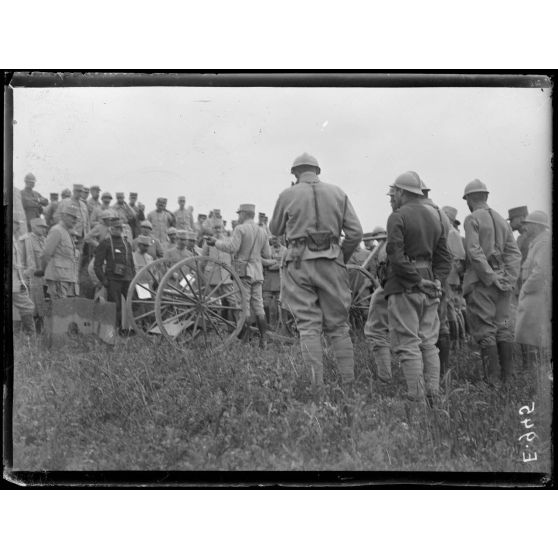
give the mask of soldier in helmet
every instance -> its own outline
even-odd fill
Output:
[[[25,186],[21,192],[21,197],[23,208],[25,212],[27,222],[28,232],[31,232],[31,220],[40,217],[43,212],[43,207],[46,207],[49,203],[47,199],[34,190],[36,179],[32,173],[28,173],[24,179]]]
[[[109,209],[105,209],[100,213],[101,221],[96,223],[87,235],[86,235],[84,240],[86,244],[90,245],[92,248],[91,252],[93,253],[96,248],[103,240],[109,236],[110,232],[110,224],[112,219],[116,217],[113,211]]]
[[[448,274],[451,266],[451,256],[448,250],[441,220],[436,209],[425,203],[422,188],[423,183],[416,171],[410,171],[398,176],[393,185],[395,210],[387,220],[387,277],[383,293],[388,301],[388,318],[392,346],[398,355],[407,385],[407,403],[408,419],[412,420],[416,404],[426,400],[432,405],[436,405],[439,389],[440,365],[437,346],[439,326],[438,307],[441,295],[441,286]]]
[[[140,234],[145,237],[149,237],[151,240],[151,244],[148,250],[148,252],[153,259],[158,259],[164,257],[164,250],[162,245],[158,239],[154,238],[152,234],[153,226],[150,221],[145,220],[140,223]],[[132,243],[133,249],[136,250],[137,248],[137,236]]]
[[[321,181],[319,177],[321,170],[315,157],[305,153],[294,160],[291,170],[298,182],[282,192],[277,200],[270,224],[270,232],[276,236],[286,235],[288,249],[283,270],[282,303],[296,318],[303,358],[310,370],[315,395],[319,399],[323,384],[323,357],[321,339],[322,331],[327,335],[336,358],[342,383],[348,388],[354,383],[354,353],[349,331],[349,311],[351,296],[346,265],[362,238],[362,227],[349,199],[341,188]],[[339,242],[343,232],[345,236],[341,247]]]
[[[505,381],[511,378],[513,371],[513,332],[509,326],[511,295],[520,270],[521,256],[509,224],[495,211],[488,206],[487,201],[489,192],[485,184],[477,178],[467,184],[463,196],[471,212],[464,220],[465,237],[466,267],[463,283],[463,291],[466,299],[471,332],[474,339],[480,346],[485,375],[490,383],[497,383],[501,378]]]

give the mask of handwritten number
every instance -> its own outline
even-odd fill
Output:
[[[533,401],[531,404],[532,406],[530,410],[528,405],[523,406],[519,409],[519,413],[520,415],[529,414],[533,413],[535,408],[535,404]]]

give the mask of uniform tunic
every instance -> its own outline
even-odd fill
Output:
[[[21,190],[13,186],[13,233],[16,239],[19,239],[24,233],[28,232],[26,215],[22,203]]]
[[[174,220],[174,216],[169,212],[165,210],[160,211],[155,210],[148,213],[147,219],[152,223],[153,227],[152,235],[161,242],[165,242],[168,240],[167,231],[169,227],[173,226]]]
[[[135,222],[136,216],[134,211],[125,203],[123,204],[116,203],[111,206],[112,211],[122,220],[123,224],[123,236],[127,238],[131,242],[134,237],[133,226],[135,226]]]
[[[49,228],[56,224],[55,216],[59,201],[51,201],[45,209],[44,212],[45,222]]]
[[[174,263],[177,263],[187,258],[195,257],[195,254],[186,248],[181,250],[176,246],[164,252],[164,258],[170,260]]]
[[[78,253],[74,242],[70,234],[61,222],[51,228],[46,239],[43,252],[43,261],[47,262],[44,276],[48,286],[49,292],[52,298],[63,298],[67,296],[73,296],[77,293],[76,285],[78,274]]]
[[[174,212],[175,219],[176,223],[176,228],[180,230],[194,230],[194,220],[193,215],[191,210],[185,209],[179,209]]]
[[[12,301],[13,307],[17,309],[21,316],[26,315],[32,315],[34,311],[34,305],[29,295],[29,293],[24,275],[24,265],[22,255],[22,243],[13,236],[12,249]]]
[[[346,382],[354,380],[354,352],[350,337],[348,320],[351,297],[348,275],[345,264],[362,239],[362,226],[345,192],[337,186],[322,182],[314,172],[305,172],[300,175],[298,183],[283,191],[277,200],[269,227],[272,234],[276,236],[286,235],[288,247],[283,271],[281,301],[283,306],[295,316],[299,333],[303,359],[310,369],[313,380],[319,386],[323,381],[323,357],[321,341],[322,330],[328,335],[337,361],[342,381]],[[307,239],[309,230],[328,231],[331,236],[332,243],[323,250],[311,251],[307,245],[297,249],[292,241],[301,238]],[[343,233],[345,238],[342,247],[338,243]]]
[[[136,250],[133,254],[134,265],[136,274],[142,269],[154,261],[152,257],[147,252],[143,254]]]
[[[503,262],[503,268],[499,274],[506,277],[512,286],[516,283],[520,269],[521,255],[508,222],[484,203],[464,219],[466,259],[466,269],[463,282],[463,292],[467,301],[467,307],[473,337],[481,346],[491,346],[499,342],[513,342],[513,331],[510,320],[511,291],[500,291],[493,283],[498,275],[488,262],[489,258],[496,253],[500,252]]]
[[[164,257],[164,250],[162,246],[160,241],[156,239],[151,237],[152,238],[152,242],[147,251],[148,254],[154,259],[158,259]],[[132,242],[132,246],[134,251],[136,251],[138,246],[138,240],[136,237]]]
[[[55,215],[55,220],[59,222],[61,213],[69,206],[75,206],[78,210],[78,214],[76,223],[73,228],[81,241],[89,231],[90,227],[89,212],[86,203],[82,200],[75,200],[72,198],[66,198],[59,202]]]
[[[96,200],[92,198],[91,198],[87,200],[86,204],[87,206],[90,219],[95,209],[103,207],[102,206],[102,202],[98,199]]]
[[[43,212],[43,207],[48,205],[48,200],[35,191],[31,189],[24,188],[21,192],[21,199],[27,222],[28,230],[31,231],[30,221],[35,218],[39,218]]]
[[[551,240],[549,231],[543,231],[530,242],[528,254],[521,268],[522,286],[519,297],[515,333],[515,342],[545,348],[550,347],[551,343],[552,276],[551,271]]]
[[[100,205],[94,208],[93,209],[90,215],[90,226],[91,228],[97,224],[103,222],[102,215],[103,211],[111,210],[110,205]]]
[[[214,245],[217,249],[230,254],[238,261],[247,263],[245,276],[240,278],[243,285],[243,308],[247,318],[250,314],[250,310],[256,316],[265,316],[262,294],[263,273],[262,258],[270,258],[271,254],[267,236],[251,218],[236,227],[231,237],[218,239]]]

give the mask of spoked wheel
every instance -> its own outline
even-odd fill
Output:
[[[155,300],[155,314],[158,328],[162,335],[178,349],[186,351],[198,348],[212,351],[225,347],[239,335],[245,320],[241,305],[242,295],[242,286],[239,278],[229,266],[208,257],[196,256],[181,261],[170,268],[162,279]],[[220,281],[208,281],[205,269],[209,262],[212,267],[211,277],[221,277]],[[215,272],[218,267],[221,273]]]
[[[162,278],[173,264],[172,260],[166,259],[157,259],[139,270],[130,284],[127,295],[126,304],[127,315],[134,330],[137,334],[157,334],[161,332],[157,326],[155,314],[155,301],[157,290]]]
[[[362,266],[348,264],[347,268],[349,276],[349,282],[352,295],[351,298],[351,304],[349,314],[349,320],[351,328],[354,333],[363,332],[368,315],[369,306],[375,287],[375,281],[371,274]]]

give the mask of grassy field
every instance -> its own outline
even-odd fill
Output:
[[[235,345],[222,354],[183,356],[161,342],[139,338],[120,339],[113,349],[88,338],[75,338],[57,352],[43,350],[39,342],[16,333],[14,396],[14,470],[379,470],[548,472],[550,455],[549,429],[550,401],[535,392],[532,374],[519,369],[512,385],[495,390],[480,381],[480,357],[468,348],[452,356],[452,372],[444,385],[441,411],[422,411],[419,424],[407,425],[402,396],[404,389],[402,374],[394,365],[394,386],[381,392],[366,345],[362,340],[355,343],[358,382],[349,418],[338,397],[336,369],[330,354],[326,360],[327,399],[318,407],[308,399],[303,367],[297,346],[270,345],[266,353],[253,346]],[[523,462],[521,435],[528,431],[520,421],[530,416],[537,436],[529,447],[537,453],[537,461]],[[519,408],[535,401],[535,413],[520,416]]]

